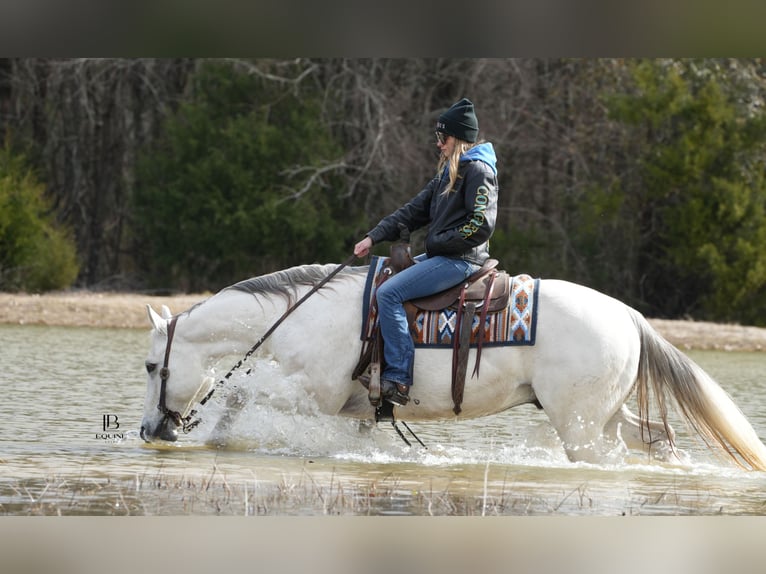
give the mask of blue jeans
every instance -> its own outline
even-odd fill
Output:
[[[417,263],[386,280],[378,289],[376,293],[381,333],[383,338],[385,366],[381,378],[396,383],[411,385],[414,359],[414,346],[403,305],[405,301],[433,294],[457,285],[479,269],[479,266],[460,259],[454,259],[442,256],[427,257],[423,254],[415,258]]]

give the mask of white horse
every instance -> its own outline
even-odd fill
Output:
[[[766,447],[729,395],[693,361],[661,337],[638,312],[619,301],[587,287],[559,280],[540,280],[536,345],[519,347],[484,347],[479,377],[467,380],[460,418],[474,418],[498,413],[525,403],[536,403],[544,409],[570,460],[599,463],[621,438],[626,447],[669,458],[675,454],[674,434],[667,421],[666,396],[672,396],[684,417],[712,450],[725,453],[746,469],[766,470]],[[244,356],[293,303],[338,267],[334,265],[308,265],[284,270],[233,285],[173,318],[165,307],[161,316],[147,306],[153,329],[147,362],[148,382],[141,432],[144,441],[177,440],[177,429],[188,416],[215,381],[209,376],[211,366],[225,357]],[[362,298],[368,267],[346,268],[294,310],[264,342],[249,361],[257,372],[259,360],[269,360],[269,369],[277,369],[279,382],[268,390],[271,402],[280,396],[280,385],[299,385],[310,410],[369,420],[375,416],[363,386],[351,377],[361,351]],[[395,417],[406,422],[455,418],[451,393],[451,349],[417,348],[409,405],[395,408]],[[624,403],[636,391],[640,417],[630,412]],[[660,421],[649,421],[649,411],[659,412]]]

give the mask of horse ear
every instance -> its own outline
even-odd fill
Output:
[[[167,320],[165,319],[155,312],[151,305],[147,304],[146,307],[148,316],[154,330],[162,332],[166,332],[167,328]]]
[[[167,320],[173,319],[172,318],[172,314],[168,306],[163,304],[161,307],[161,313],[163,318]]]

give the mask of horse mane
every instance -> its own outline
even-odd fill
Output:
[[[337,268],[337,264],[312,264],[299,266],[244,280],[223,289],[222,291],[232,290],[239,291],[254,295],[266,295],[275,294],[285,298],[291,303],[298,286],[315,286],[327,277],[331,272]],[[331,282],[345,275],[366,272],[366,267],[344,268],[326,287],[331,288]]]

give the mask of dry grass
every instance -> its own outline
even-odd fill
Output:
[[[149,303],[159,312],[161,305],[167,305],[173,313],[182,311],[210,296],[210,294],[180,295],[165,297],[123,293],[73,291],[40,295],[11,293],[0,293],[0,323],[8,324],[29,325],[81,326],[119,328],[149,328],[145,307]]]
[[[679,320],[648,319],[653,327],[669,341],[680,349],[685,350],[757,351],[766,351],[766,329],[757,327],[697,321]]]
[[[686,492],[673,484],[657,493],[620,491],[619,496],[606,497],[586,482],[545,492],[520,487],[509,474],[501,485],[485,491],[467,492],[449,487],[439,490],[409,487],[393,474],[383,478],[343,480],[333,476],[320,482],[306,472],[274,482],[251,480],[230,480],[214,465],[206,475],[182,476],[163,473],[122,478],[67,478],[51,477],[40,480],[17,480],[0,482],[0,514],[19,516],[370,516],[527,516],[542,515],[579,516],[673,515],[706,516],[727,513],[719,500],[703,492]],[[736,514],[761,514],[763,509],[759,506],[750,509],[736,508]]]

